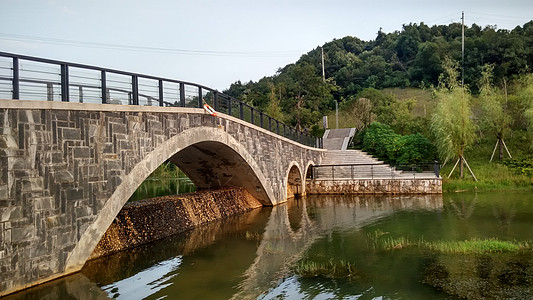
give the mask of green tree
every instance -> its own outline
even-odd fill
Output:
[[[290,65],[286,73],[280,78],[286,87],[286,93],[281,105],[288,116],[291,123],[300,129],[311,125],[317,122],[321,116],[320,112],[331,108],[331,104],[334,104],[332,93],[336,89],[335,85],[327,81],[323,81],[322,77],[316,74],[313,66],[307,63]]]
[[[373,105],[370,99],[366,98],[359,98],[353,102],[351,112],[355,122],[355,125],[358,130],[362,130],[375,121],[376,117],[373,111]]]
[[[266,114],[278,120],[283,122],[285,118],[280,106],[280,98],[282,93],[281,90],[283,89],[283,85],[275,86],[272,82],[268,84],[270,88],[269,102],[266,110]]]
[[[435,112],[432,117],[431,129],[436,139],[436,145],[441,160],[447,161],[452,158],[457,157],[460,164],[460,178],[463,178],[463,173],[465,160],[464,155],[465,151],[474,143],[476,137],[475,133],[476,127],[472,120],[473,117],[470,105],[470,93],[464,86],[460,86],[458,82],[458,63],[449,58],[445,58],[444,71],[439,81],[439,86],[435,93],[438,103]]]
[[[493,86],[492,79],[493,69],[493,65],[486,65],[483,66],[480,84],[480,97],[482,105],[483,116],[482,121],[482,126],[488,131],[496,136],[499,149],[499,159],[502,160],[503,158],[504,136],[508,133],[511,121],[511,117],[506,110],[507,97],[505,90],[503,94],[500,90]]]
[[[530,146],[533,150],[533,74],[528,74],[523,77],[521,81],[522,81],[522,87],[520,91],[518,96],[522,99],[523,102],[527,104],[527,108],[524,114],[528,123],[528,130],[530,133]]]

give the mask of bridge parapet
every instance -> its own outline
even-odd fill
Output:
[[[118,212],[140,183],[163,162],[169,159],[177,163],[200,189],[227,186],[242,186],[265,205],[274,205],[286,200],[289,171],[296,166],[302,178],[298,182],[303,183],[309,166],[319,162],[325,150],[305,146],[229,115],[223,114],[214,117],[197,108],[155,107],[39,101],[0,100],[0,163],[2,167],[0,177],[0,267],[3,271],[0,283],[0,295],[74,272],[80,269]],[[301,186],[301,191],[305,192],[305,186]]]
[[[312,136],[307,132],[299,130],[273,118],[249,104],[211,88],[202,85],[184,81],[81,64],[21,55],[10,53],[0,52],[0,99],[17,99],[89,103],[153,106],[202,108],[204,104],[208,104],[217,111],[240,119],[308,146],[321,147],[323,141]]]

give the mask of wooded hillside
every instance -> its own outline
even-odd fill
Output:
[[[437,25],[430,27],[421,23],[404,25],[401,31],[386,33],[379,30],[375,40],[366,41],[350,36],[334,40],[303,55],[296,63],[280,68],[275,75],[262,78],[257,82],[235,82],[224,93],[231,95],[265,111],[271,116],[297,126],[308,127],[318,123],[322,115],[335,108],[335,100],[341,102],[354,101],[357,94],[368,88],[382,89],[398,87],[403,88],[407,87],[426,88],[437,85],[444,70],[443,64],[446,57],[461,62],[461,24]],[[465,28],[465,55],[464,80],[472,94],[478,95],[483,65],[493,64],[493,75],[492,82],[497,86],[503,86],[503,78],[510,82],[521,74],[530,73],[533,65],[533,20],[512,30],[502,30],[489,26],[483,28],[475,24]],[[322,48],[324,52],[326,81],[322,80]]]

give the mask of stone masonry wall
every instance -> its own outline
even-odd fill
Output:
[[[93,252],[89,259],[94,259],[157,240],[192,229],[199,225],[222,219],[248,211],[262,206],[262,204],[245,190],[241,188],[225,188],[217,190],[203,191],[182,195],[161,197],[126,203],[104,235]]]
[[[265,186],[271,185],[276,201],[284,201],[287,171],[292,160],[304,168],[309,160],[319,161],[322,153],[278,137],[261,129],[223,115],[215,118],[198,109],[159,108],[35,101],[0,100],[0,296],[33,285],[64,275],[66,263],[71,253],[86,230],[97,218],[101,209],[123,181],[144,157],[171,138],[191,128],[216,128],[238,141],[256,162],[266,178]]]
[[[365,179],[343,180],[306,180],[306,190],[307,194],[394,194],[442,194],[442,181],[439,177],[434,179]]]

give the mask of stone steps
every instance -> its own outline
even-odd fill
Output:
[[[326,154],[321,163],[322,167],[314,168],[314,175],[316,179],[326,179],[369,178],[394,178],[400,176],[402,172],[396,170],[383,162],[360,150],[329,150]],[[335,165],[332,167],[327,167],[327,165]],[[351,165],[358,164],[355,166]]]

